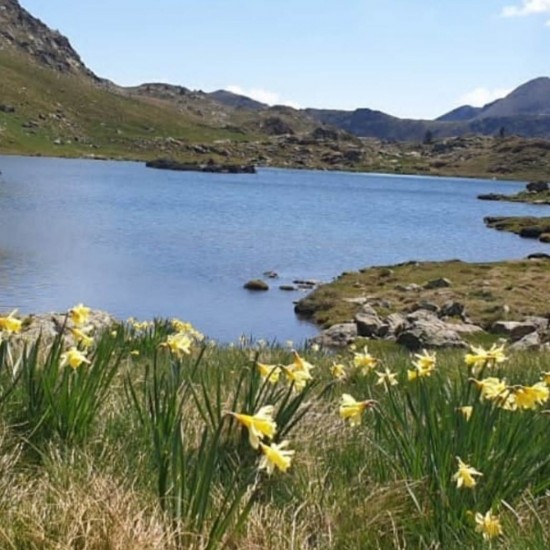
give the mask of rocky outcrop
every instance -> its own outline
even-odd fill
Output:
[[[382,339],[396,342],[412,350],[426,348],[467,347],[461,335],[468,335],[484,331],[477,325],[460,321],[452,322],[440,317],[441,309],[436,313],[430,310],[418,308],[408,313],[393,313],[386,316],[379,315],[371,304],[366,303],[355,316],[353,322],[336,325],[327,329],[315,338],[315,342],[325,347],[339,347],[347,345],[346,341],[354,335],[371,339]],[[464,311],[458,305],[454,305],[451,311]],[[342,336],[345,331],[346,337]]]
[[[70,329],[76,327],[66,313],[51,312],[49,313],[31,314],[23,318],[23,327],[21,332],[12,336],[11,341],[16,345],[22,346],[26,343],[35,341],[39,336],[43,343],[47,345],[53,341],[55,337],[62,333],[64,334],[66,339],[69,344],[76,344]],[[115,317],[105,311],[97,310],[92,310],[84,326],[85,333],[93,337],[93,336],[111,327],[119,322]]]
[[[255,166],[251,165],[227,164],[218,164],[212,161],[203,164],[195,163],[185,163],[168,159],[157,159],[146,162],[146,167],[158,169],[178,171],[189,171],[210,173],[233,174],[255,174],[256,172]]]
[[[342,348],[348,346],[354,342],[358,335],[357,326],[355,323],[344,323],[335,325],[334,325],[328,329],[323,331],[317,336],[311,339],[311,342],[316,344],[323,348]]]
[[[51,29],[41,21],[30,14],[22,7],[17,0],[2,0],[0,7],[0,49],[5,48],[16,50],[25,54],[41,65],[62,73],[69,73],[84,76],[99,82],[100,80],[94,73],[85,66],[77,52],[72,47],[68,39],[60,33]]]

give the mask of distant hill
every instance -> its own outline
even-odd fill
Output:
[[[550,78],[546,77],[541,77],[530,81],[518,87],[504,98],[498,100],[484,107],[477,116],[476,118],[496,118],[522,116],[550,116]]]
[[[436,119],[437,121],[446,122],[466,121],[475,118],[483,108],[478,107],[474,107],[469,105],[464,105],[453,110],[441,116]]]
[[[501,133],[526,137],[535,137],[550,138],[550,78],[542,77],[530,81],[520,86],[505,97],[480,108],[469,106],[462,106],[432,121],[407,119],[401,119],[381,112],[368,109],[358,109],[351,111],[309,109],[305,112],[321,121],[336,126],[361,137],[375,137],[381,139],[412,141],[420,141],[428,135],[434,138],[442,138],[472,134],[487,135],[497,135]]]
[[[207,94],[212,99],[226,106],[257,111],[267,109],[268,105],[239,94],[237,94],[224,90],[218,90]]]

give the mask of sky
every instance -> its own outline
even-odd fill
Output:
[[[432,119],[464,103],[479,106],[505,95],[518,86],[533,78],[550,75],[550,0],[113,0],[19,0],[22,6],[49,26],[66,35],[87,66],[100,76],[122,85],[135,85],[145,82],[166,82],[206,91],[226,89],[272,104],[351,110],[366,107],[401,117]]]

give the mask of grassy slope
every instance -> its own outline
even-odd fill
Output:
[[[517,261],[473,264],[459,261],[412,263],[398,266],[369,268],[358,272],[342,274],[329,284],[323,285],[301,301],[302,307],[309,309],[313,320],[325,327],[351,320],[360,307],[342,299],[364,296],[378,297],[388,301],[391,306],[381,313],[405,311],[415,303],[425,300],[441,305],[449,300],[464,303],[466,314],[476,323],[488,328],[494,321],[505,318],[504,305],[509,307],[508,319],[515,319],[530,315],[546,315],[550,312],[547,299],[547,290],[550,286],[550,260],[524,260]],[[445,277],[452,281],[452,287],[431,290],[409,291],[398,290],[400,285],[406,286],[412,283],[420,285],[439,277]]]
[[[0,64],[2,75],[0,82],[0,103],[15,106],[16,113],[0,113],[0,150],[10,153],[37,154],[61,156],[96,155],[119,157],[148,158],[163,154],[166,150],[162,140],[169,137],[184,141],[201,141],[210,142],[217,139],[243,139],[243,135],[204,124],[199,116],[184,115],[174,106],[166,102],[129,97],[100,88],[81,78],[56,73],[38,66],[15,54],[0,51]],[[38,126],[31,128],[23,128],[31,120]],[[63,140],[64,145],[55,145],[55,140]]]

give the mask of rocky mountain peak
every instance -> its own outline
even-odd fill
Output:
[[[97,76],[85,66],[77,52],[72,47],[68,39],[57,31],[51,29],[41,21],[30,14],[21,6],[17,0],[0,0],[0,49],[10,49],[19,51],[30,57],[36,62],[51,69],[64,73],[69,73],[86,76],[95,80],[99,80]]]

